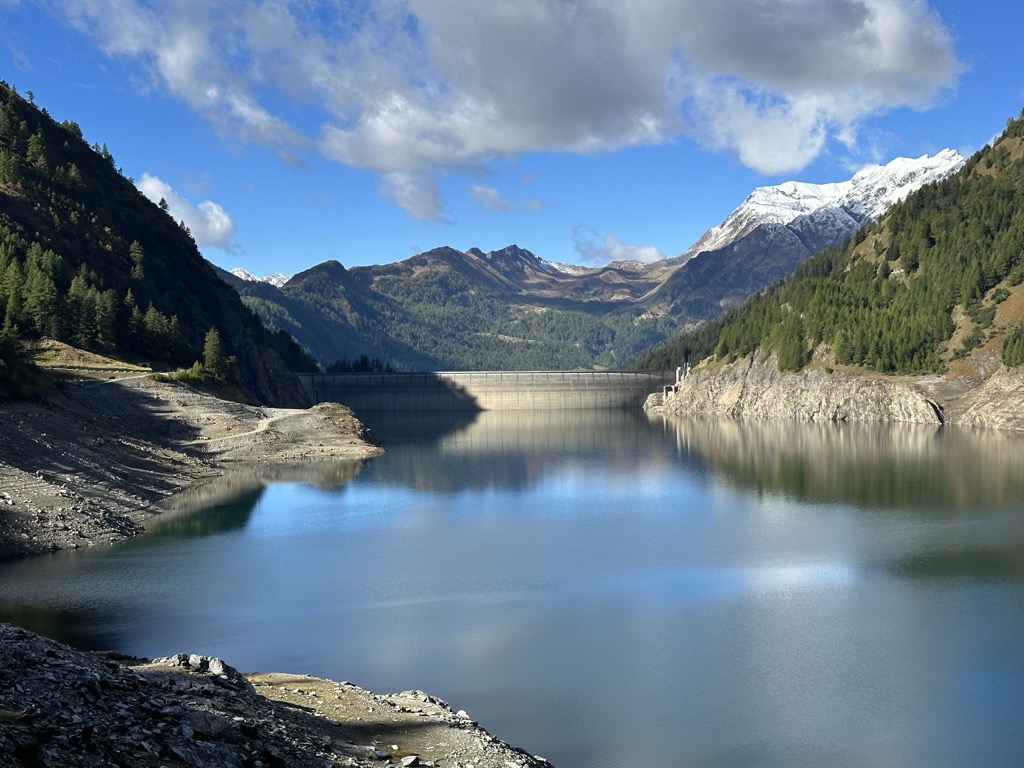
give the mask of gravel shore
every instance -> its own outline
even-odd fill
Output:
[[[382,452],[350,410],[337,404],[322,404],[309,409],[266,408],[222,400],[183,385],[159,382],[145,376],[127,378],[73,383],[49,394],[44,401],[7,404],[0,411],[0,559],[119,541],[142,533],[147,520],[163,511],[158,503],[178,492],[239,468],[259,468],[269,476],[312,463],[352,463]]]
[[[354,685],[295,674],[242,674],[219,659],[185,653],[155,660],[127,658],[113,653],[83,653],[8,624],[0,624],[0,767],[95,768],[122,766],[129,768],[372,768],[430,766],[434,768],[551,768],[545,759],[529,755],[491,736],[464,712],[455,712],[444,702],[417,690],[379,697]]]

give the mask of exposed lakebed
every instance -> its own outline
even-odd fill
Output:
[[[305,482],[253,483],[253,478],[176,501],[178,510],[151,521],[148,535],[120,545],[0,564],[0,617],[83,647],[154,656],[186,650],[222,657],[241,670],[289,670],[354,682],[377,691],[424,689],[469,712],[493,733],[565,768],[659,766],[999,766],[1023,761],[1024,685],[1024,435],[918,427],[672,420],[614,411],[468,413],[453,419],[363,417],[389,450],[385,456],[304,474]]]

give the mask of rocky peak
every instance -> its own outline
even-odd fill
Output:
[[[249,282],[259,282],[271,284],[276,287],[280,287],[290,280],[292,276],[282,273],[272,273],[262,276],[258,276],[241,267],[237,267],[228,271],[240,279]]]
[[[864,168],[847,181],[823,184],[790,181],[777,185],[757,188],[721,224],[706,231],[701,238],[682,254],[682,258],[690,258],[702,252],[718,250],[748,235],[758,227],[766,225],[789,225],[800,217],[813,216],[823,221],[833,221],[835,212],[859,225],[879,217],[893,204],[927,183],[940,180],[959,170],[966,159],[953,149],[944,149],[933,156],[925,155],[915,159],[897,158],[885,165],[875,165]]]

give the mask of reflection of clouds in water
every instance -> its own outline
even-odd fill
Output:
[[[373,460],[368,466],[368,475],[376,475],[414,487],[420,491],[441,493],[471,489],[524,489],[552,481],[571,489],[599,480],[609,490],[617,486],[612,479],[634,477],[638,467],[655,487],[676,471],[677,464],[659,436],[652,440],[652,426],[639,411],[609,409],[580,409],[564,411],[488,411],[475,414],[473,420],[446,431],[433,421],[435,441],[403,441],[400,450]],[[594,467],[601,465],[601,478],[594,477]]]
[[[836,561],[825,561],[805,564],[783,563],[761,566],[693,566],[662,569],[637,569],[624,579],[620,573],[615,580],[601,586],[602,600],[619,596],[624,604],[639,605],[646,603],[659,605],[665,602],[691,604],[726,603],[771,593],[783,594],[801,590],[827,590],[852,588],[860,578],[860,571],[852,562]],[[592,594],[594,584],[581,594]]]
[[[849,563],[825,563],[804,565],[784,565],[752,569],[743,572],[742,577],[755,590],[784,591],[796,588],[837,588],[853,586],[858,576],[857,569]]]

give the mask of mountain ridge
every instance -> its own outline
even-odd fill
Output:
[[[858,224],[878,218],[890,206],[924,184],[939,180],[961,168],[966,159],[953,149],[944,149],[934,155],[924,155],[915,159],[899,157],[883,165],[874,165],[860,170],[848,181],[817,184],[795,181],[757,188],[720,224],[708,230],[677,258],[688,259],[702,252],[720,249],[745,236],[758,226],[769,224],[787,225],[804,216],[811,216],[828,210],[843,211]]]
[[[647,355],[641,366],[659,368],[674,360],[691,360],[695,374],[662,406],[669,411],[765,416],[773,418],[889,418],[909,387],[935,405],[932,421],[1024,430],[1024,222],[1024,112],[1009,122],[1002,135],[967,160],[956,174],[914,192],[839,247],[823,250],[800,264],[792,274],[758,293],[743,306]],[[876,402],[864,415],[845,407],[821,408],[841,380],[852,376],[871,385]]]
[[[441,246],[390,264],[352,267],[331,277],[331,269],[310,268],[281,286],[231,280],[266,323],[284,328],[302,341],[322,365],[366,355],[398,368],[470,369],[518,366],[533,368],[621,367],[676,332],[714,317],[787,273],[813,252],[841,242],[893,200],[959,166],[963,159],[950,149],[931,157],[900,159],[861,172],[849,180],[821,186],[789,181],[782,186],[758,188],[719,226],[708,231],[700,242],[720,244],[717,249],[646,263],[621,261],[597,268],[552,263],[515,244],[493,251]]]
[[[48,337],[93,351],[151,362],[159,368],[187,367],[204,358],[206,335],[215,329],[226,368],[251,395],[266,402],[294,402],[295,387],[279,388],[278,373],[287,373],[286,359],[311,363],[289,336],[269,331],[205,261],[187,229],[145,196],[119,171],[107,147],[87,144],[75,122],[56,123],[44,110],[26,100],[5,83],[0,83],[0,396],[24,394],[9,374],[19,341]]]

